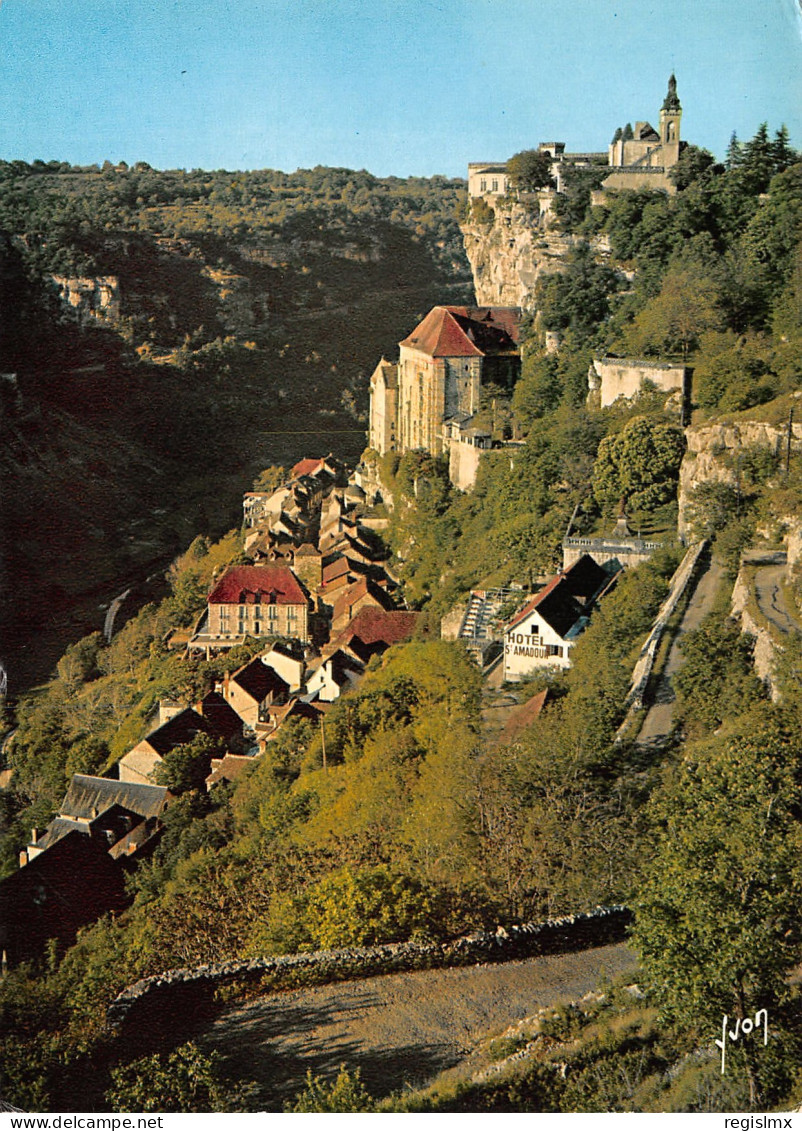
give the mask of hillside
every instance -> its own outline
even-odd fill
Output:
[[[5,484],[1,558],[5,572],[0,638],[12,696],[48,675],[67,643],[103,623],[100,607],[121,591],[162,570],[200,529],[216,535],[239,523],[239,497],[261,467],[293,462],[309,451],[331,450],[353,460],[363,449],[368,377],[386,344],[400,339],[409,323],[444,293],[460,300],[469,277],[453,212],[462,184],[441,178],[381,181],[365,173],[325,169],[244,174],[112,169],[77,170],[67,166],[0,162],[0,231],[6,232],[2,247],[0,371],[18,375],[3,407],[6,437],[0,459]],[[70,318],[48,279],[52,277],[117,279],[120,307],[107,318]]]
[[[487,1054],[500,1073],[426,1091],[384,1094],[385,1111],[760,1111],[799,1103],[800,987],[789,975],[802,962],[801,647],[794,625],[802,622],[802,436],[791,414],[802,386],[802,165],[782,134],[762,128],[750,142],[732,145],[725,165],[690,146],[676,168],[678,193],[622,192],[594,205],[576,199],[558,221],[570,246],[560,268],[534,281],[536,313],[524,320],[521,375],[514,389],[486,388],[477,416],[500,446],[484,449],[472,491],[456,490],[443,457],[420,450],[363,454],[387,501],[374,509],[364,494],[351,513],[380,529],[396,594],[418,613],[414,638],[367,658],[359,679],[318,717],[295,719],[270,737],[234,780],[204,788],[208,746],[179,744],[162,840],[128,880],[126,908],[9,973],[0,992],[8,1095],[22,1106],[58,1111],[93,1070],[88,1100],[98,1111],[177,1101],[215,1110],[258,1108],[248,1065],[231,1066],[153,1026],[148,1057],[115,1042],[104,1024],[108,1002],[141,977],[171,988],[163,973],[283,955],[307,956],[412,940],[436,947],[481,929],[504,939],[520,925],[622,904],[635,916],[631,942],[640,964],[629,987],[524,1023]],[[252,560],[236,530],[214,544],[199,537],[170,570],[168,599],[145,608],[107,645],[95,635],[74,643],[38,695],[23,698],[11,751],[12,788],[3,792],[3,870],[15,875],[16,854],[53,815],[74,773],[107,773],[146,732],[156,704],[190,705],[264,647],[261,639],[218,657],[186,656],[165,646],[168,631],[193,624],[220,569]],[[245,339],[179,339],[163,315],[135,325],[130,343],[111,330],[128,382],[166,379],[162,402],[136,397],[146,414],[180,420],[181,389],[192,388],[181,461],[208,514],[218,512],[220,474],[208,493],[207,450],[227,470],[278,461],[262,416],[243,419],[264,378],[282,373],[282,410],[337,412],[332,424],[364,411],[345,327],[371,340],[371,363],[393,346],[385,320],[361,321],[384,297],[329,306],[309,300],[301,258],[292,267],[289,219],[282,268],[292,316]],[[586,539],[609,533],[624,511],[631,527],[661,546],[619,576],[584,620],[565,669],[541,668],[527,682],[495,690],[460,640],[439,637],[472,590],[509,587],[499,618],[503,623],[554,590],[565,528]],[[713,560],[697,608],[680,603],[669,616],[645,705],[671,680],[671,715],[642,742],[623,726],[633,673],[685,552],[685,541],[708,541]],[[601,357],[693,368],[691,412],[653,382],[609,404],[588,397],[589,367]],[[285,1080],[282,1097],[301,1093],[295,1110],[363,1110],[376,1106],[353,1073],[361,1058],[347,1037],[342,1078],[332,1063],[316,1063],[324,1078]],[[715,1049],[722,1018],[753,1020],[770,1016],[771,1042],[732,1039],[725,1076]],[[486,727],[488,703],[514,696],[539,707],[512,733]],[[238,1000],[253,990],[231,975],[213,1006],[252,1018],[261,1008]],[[306,352],[335,316],[343,332],[336,376],[326,354]],[[96,232],[87,246],[68,268],[110,271]],[[201,199],[199,174],[186,223],[201,206],[214,230],[235,222]],[[352,260],[348,268],[379,285],[381,260]],[[250,280],[247,254],[211,268]],[[397,191],[365,183],[356,211]],[[316,993],[287,1014],[304,1034]],[[164,207],[136,191],[140,221]],[[433,277],[442,304],[457,276]],[[786,614],[779,638],[766,612]],[[232,212],[254,216],[248,194]],[[66,324],[53,333],[95,338]],[[394,1046],[393,1080],[406,1051]],[[248,248],[250,219],[235,237]],[[173,223],[167,239],[190,238]],[[323,1014],[339,991],[324,991]],[[324,369],[335,382],[321,395]]]

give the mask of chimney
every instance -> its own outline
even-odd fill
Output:
[[[37,844],[38,836],[38,832],[35,827],[31,829],[31,835],[30,842],[33,846]]]
[[[21,868],[28,864],[28,854],[26,850],[21,850],[19,854],[19,867]]]

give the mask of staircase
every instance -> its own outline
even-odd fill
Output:
[[[498,622],[499,613],[506,600],[513,595],[524,596],[522,589],[510,587],[502,587],[481,591],[472,591],[458,637],[475,656],[478,662],[483,665],[489,657],[488,653],[493,650],[492,646],[498,644],[501,639],[501,626]]]

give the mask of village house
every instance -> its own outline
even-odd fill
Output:
[[[357,683],[364,672],[364,665],[351,655],[339,649],[323,660],[311,673],[307,681],[306,693],[308,698],[314,697],[326,702],[332,702]]]
[[[394,602],[387,591],[369,578],[363,577],[358,580],[334,591],[331,597],[321,597],[321,604],[330,610],[331,621],[330,628],[331,634],[335,635],[345,630],[358,612],[368,606],[389,611],[395,608]]]
[[[609,563],[606,569],[584,554],[574,565],[552,578],[541,591],[532,597],[506,626],[504,632],[503,679],[509,682],[517,682],[528,677],[537,669],[552,667],[566,668],[570,666],[570,651],[589,622],[591,610],[595,603],[612,585],[619,570],[617,563]]]
[[[185,708],[152,731],[133,747],[118,763],[119,780],[123,782],[147,784],[153,784],[153,775],[157,766],[161,764],[165,756],[178,746],[188,744],[199,734],[210,734],[210,726],[200,713],[191,708]]]
[[[161,707],[159,725],[135,745],[117,764],[120,781],[148,784],[153,783],[153,773],[165,756],[177,747],[189,743],[200,733],[227,744],[239,745],[242,737],[242,721],[220,695],[214,691],[209,693],[193,708],[183,707],[175,713],[168,708],[166,721],[161,720]]]
[[[166,787],[149,784],[139,784],[75,773],[57,815],[41,835],[33,829],[31,840],[19,859],[22,866],[48,850],[70,832],[77,831],[92,838],[115,858],[130,858],[141,853],[161,831],[160,816],[168,806],[170,795]]]
[[[264,724],[259,728],[258,739],[259,748],[262,753],[267,749],[267,744],[276,737],[281,727],[287,722],[293,720],[304,720],[319,724],[328,705],[317,701],[307,701],[308,695],[303,698],[293,697],[286,704],[278,706],[272,706],[267,709],[267,716]]]
[[[281,636],[305,642],[309,639],[309,599],[291,569],[283,564],[272,563],[255,566],[236,566],[229,569],[217,582],[208,597],[207,612],[201,620],[189,644],[190,650],[220,651],[244,642],[246,637]]]
[[[373,606],[365,606],[359,610],[333,642],[334,646],[353,655],[364,664],[373,656],[382,654],[392,646],[410,639],[413,635],[420,616],[418,612],[403,610],[388,610]]]
[[[266,709],[272,705],[286,702],[289,692],[289,685],[276,671],[273,667],[264,662],[263,657],[257,657],[232,674],[226,673],[222,685],[222,694],[226,702],[246,725],[253,729],[261,722],[265,720]]]
[[[261,656],[262,663],[274,670],[288,686],[290,693],[297,692],[303,685],[305,666],[302,649],[296,645],[287,644],[282,642],[275,642],[268,651]]]
[[[10,964],[36,957],[50,938],[71,944],[78,930],[106,913],[122,910],[128,902],[125,885],[126,872],[154,847],[163,829],[161,818],[172,798],[166,787],[133,784],[75,773],[55,819],[40,836],[33,829],[30,843],[20,858],[21,869],[0,883],[0,948],[6,951]]]

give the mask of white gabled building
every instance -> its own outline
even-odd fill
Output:
[[[570,654],[574,644],[589,622],[590,612],[594,603],[613,583],[620,569],[619,563],[610,563],[607,568],[600,566],[588,555],[583,555],[574,565],[552,578],[544,588],[526,603],[504,629],[504,680],[518,683],[539,669],[551,667],[568,668],[571,662]]]

